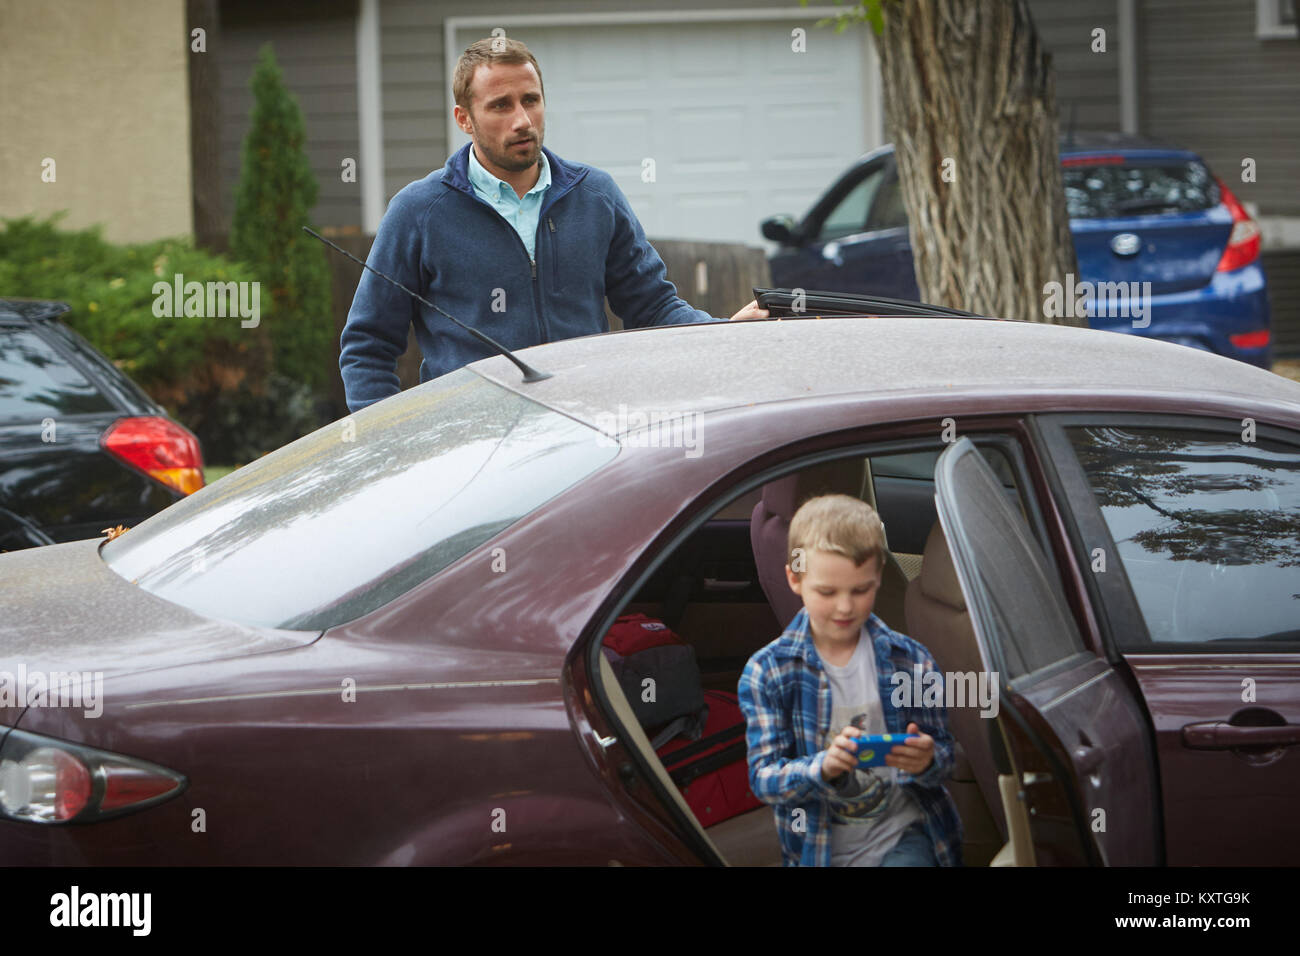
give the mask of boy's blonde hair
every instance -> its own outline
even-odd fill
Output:
[[[802,504],[791,520],[788,536],[791,570],[797,575],[806,569],[806,556],[813,551],[823,551],[843,555],[859,567],[874,556],[879,559],[878,566],[883,567],[885,544],[883,524],[876,510],[860,499],[842,494],[831,494],[811,498]]]

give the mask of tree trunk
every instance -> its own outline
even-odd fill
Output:
[[[187,32],[185,46],[189,70],[190,133],[193,223],[196,245],[220,253],[226,251],[229,227],[223,214],[221,198],[220,140],[221,126],[220,51],[220,12],[218,0],[186,0]],[[193,51],[192,31],[197,28],[204,29],[206,53]]]
[[[881,62],[888,133],[895,146],[903,199],[908,211],[915,273],[923,300],[992,316],[1087,326],[1086,317],[1047,317],[1045,285],[1077,272],[1058,159],[1056,102],[1051,58],[1040,42],[1025,0],[887,0],[883,4],[884,33],[876,39]]]

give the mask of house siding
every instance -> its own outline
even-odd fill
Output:
[[[1242,201],[1255,203],[1261,216],[1300,215],[1300,97],[1300,43],[1295,39],[1257,39],[1255,0],[1142,0],[1138,3],[1140,120],[1145,133],[1198,152]],[[1242,159],[1256,160],[1256,182],[1242,182]]]
[[[1118,130],[1120,125],[1119,60],[1121,39],[1118,32],[1116,0],[1100,0],[1085,5],[1073,0],[1030,0],[1029,7],[1040,39],[1050,52],[1056,74],[1056,97],[1061,131],[1068,129],[1073,107],[1074,127],[1079,130]],[[1099,28],[1105,31],[1105,52],[1093,52],[1093,31]]]
[[[356,4],[334,4],[308,9],[313,5],[297,4],[276,6],[274,20],[236,5],[223,6],[221,35],[222,79],[221,181],[222,202],[228,216],[233,216],[234,194],[242,163],[243,143],[249,129],[252,105],[251,78],[263,43],[271,43],[286,84],[298,101],[304,116],[307,156],[319,186],[318,201],[310,217],[319,226],[355,226],[361,222],[360,183],[342,181],[342,162],[346,157],[359,161],[359,140],[356,53]]]
[[[1265,217],[1300,216],[1300,109],[1300,42],[1257,38],[1254,0],[1136,0],[1138,132],[1200,153],[1238,196]],[[225,0],[223,7],[223,200],[230,211],[251,98],[247,83],[262,41],[272,40],[289,86],[297,93],[306,115],[309,159],[322,187],[313,219],[320,225],[356,226],[362,219],[358,185],[340,182],[340,160],[358,156],[355,35],[357,0],[259,6],[251,0]],[[500,0],[487,6],[473,0],[380,0],[381,71],[385,166],[383,184],[385,205],[399,189],[444,164],[447,156],[447,89],[451,67],[443,48],[446,18],[492,15],[509,31],[511,17],[523,15],[636,13],[648,9],[642,0],[572,0],[539,6],[530,0]],[[1121,120],[1119,57],[1127,38],[1119,34],[1119,0],[1080,4],[1072,0],[1028,0],[1037,30],[1053,57],[1060,124],[1078,129],[1119,129]],[[1267,261],[1278,353],[1300,353],[1300,297],[1291,295],[1300,259],[1292,250],[1271,250]],[[662,0],[654,10],[795,9],[796,0]],[[1241,181],[1242,159],[1255,159],[1256,182]],[[1106,52],[1093,52],[1093,30],[1105,30]]]
[[[1300,42],[1256,39],[1253,0],[1138,0],[1138,103],[1140,132],[1200,152],[1243,200],[1257,204],[1261,215],[1300,215],[1300,120]],[[354,3],[327,3],[328,17],[317,6],[295,3],[252,17],[248,3],[223,4],[223,93],[226,118],[222,134],[224,195],[232,194],[251,97],[247,84],[262,41],[272,40],[290,86],[298,95],[308,123],[309,156],[322,184],[318,220],[329,225],[360,222],[358,189],[339,180],[341,158],[358,155]],[[417,0],[380,0],[382,83],[385,141],[385,198],[444,163],[447,155],[446,87],[451,67],[443,51],[444,23],[447,17],[499,15],[504,28],[512,15],[537,14],[539,7],[528,0],[502,0],[489,6],[467,0],[431,4]],[[1119,54],[1124,38],[1118,34],[1117,0],[1103,0],[1085,7],[1072,0],[1029,0],[1036,26],[1054,61],[1061,126],[1068,124],[1072,105],[1077,129],[1120,128]],[[634,13],[646,8],[641,0],[589,1],[547,4],[545,13]],[[794,0],[709,0],[708,9],[793,8]],[[1257,182],[1240,182],[1241,160],[1249,156],[1257,161]],[[656,10],[698,10],[699,2],[664,0]],[[1092,52],[1092,30],[1106,30],[1106,53]],[[315,17],[299,16],[314,7]]]
[[[1295,39],[1257,39],[1254,0],[1142,0],[1138,3],[1139,57],[1139,115],[1143,130],[1151,136],[1198,152],[1241,201],[1254,205],[1260,217],[1300,216],[1300,107],[1300,43]],[[1300,249],[1266,249],[1263,262],[1269,285],[1275,353],[1279,358],[1300,356]],[[1243,162],[1247,158],[1255,160],[1255,182],[1242,181]]]
[[[47,216],[67,211],[58,228],[75,230],[103,223],[106,238],[114,242],[137,242],[191,233],[193,227],[187,84],[189,52],[184,7],[169,0],[85,3],[81,0],[50,0],[38,4],[19,0],[0,0],[0,217]],[[54,181],[45,181],[46,160],[53,160]]]
[[[446,131],[448,87],[454,62],[448,63],[444,52],[444,25],[446,18],[499,16],[502,29],[510,30],[510,16],[580,14],[606,15],[672,11],[776,9],[793,10],[796,18],[802,15],[798,0],[665,0],[650,5],[641,0],[587,0],[583,2],[548,2],[543,6],[529,0],[500,0],[489,5],[469,0],[453,0],[432,5],[418,0],[381,0],[380,20],[383,51],[382,83],[385,136],[385,195],[387,201],[404,186],[443,165],[449,153]],[[813,0],[813,6],[830,5],[828,0]],[[694,26],[689,22],[678,25],[680,30],[690,30]],[[541,62],[543,81],[547,64]],[[489,35],[491,27],[484,27],[484,36]]]
[[[1300,359],[1300,249],[1279,249],[1264,252],[1261,259],[1267,278],[1272,323],[1275,358]]]
[[[544,12],[527,0],[503,0],[490,6],[461,0],[430,5],[416,0],[383,0],[380,13],[383,49],[383,88],[386,162],[385,195],[389,200],[400,188],[444,164],[447,154],[446,86],[454,63],[447,63],[443,48],[444,22],[448,17],[501,15],[501,26],[509,30],[509,16]],[[1076,0],[1031,0],[1031,11],[1040,34],[1053,55],[1062,123],[1068,121],[1068,103],[1076,103],[1077,128],[1119,128],[1119,106],[1115,0],[1104,0],[1092,10],[1080,12]],[[654,10],[798,9],[797,0],[711,0],[704,4],[690,0],[662,0]],[[544,13],[630,13],[646,11],[644,0],[611,0],[607,2],[547,3]],[[1091,30],[1098,25],[1108,31],[1107,54],[1091,52]],[[679,28],[692,29],[688,22]]]

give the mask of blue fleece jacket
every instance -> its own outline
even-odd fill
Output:
[[[381,223],[367,262],[510,349],[607,331],[604,298],[628,328],[719,320],[682,302],[622,191],[607,173],[586,165],[567,162],[545,149],[553,178],[540,210],[534,261],[511,225],[475,193],[468,179],[468,144],[450,158],[446,166],[403,188],[392,200]],[[421,367],[421,383],[494,353],[463,330],[369,271],[363,273],[341,337],[340,366],[350,412],[400,392],[395,362],[404,351],[411,322],[424,358]]]

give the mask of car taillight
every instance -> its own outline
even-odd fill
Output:
[[[91,822],[153,805],[182,791],[186,778],[165,768],[139,760],[14,729],[7,738],[0,766],[0,818],[47,824]]]
[[[120,460],[168,486],[187,495],[203,487],[202,458],[197,438],[179,424],[161,417],[133,417],[116,421],[101,438],[101,445]]]
[[[1271,334],[1269,328],[1250,332],[1237,334],[1228,336],[1231,342],[1236,348],[1261,348],[1266,347],[1270,344]]]
[[[1221,200],[1230,212],[1233,220],[1233,227],[1223,254],[1217,266],[1217,271],[1230,271],[1238,269],[1256,260],[1259,256],[1261,240],[1259,227],[1224,183],[1216,177],[1221,193]]]

